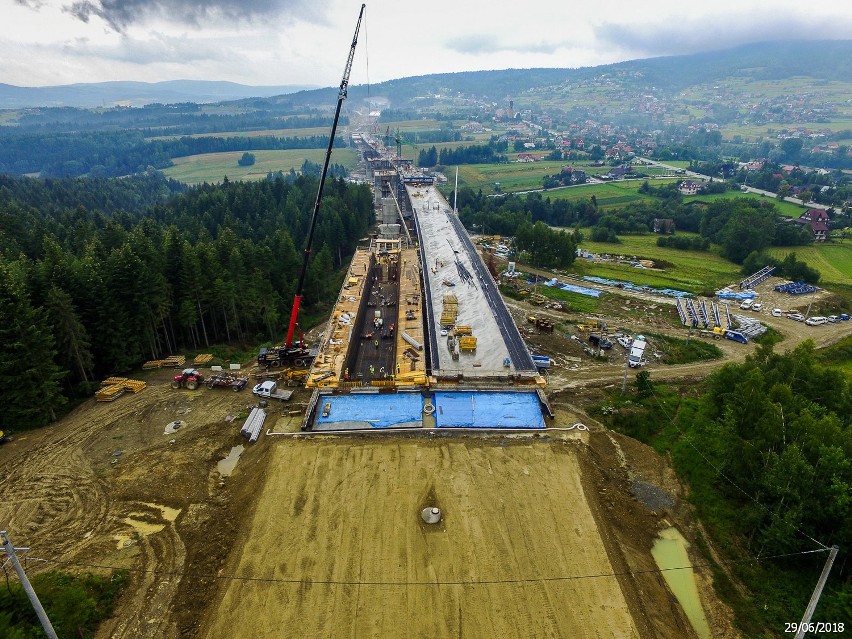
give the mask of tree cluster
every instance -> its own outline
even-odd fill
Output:
[[[317,178],[303,176],[255,182],[203,185],[164,199],[108,212],[72,205],[70,194],[55,197],[65,205],[31,205],[49,200],[50,194],[78,188],[77,180],[45,182],[26,179],[16,191],[0,188],[0,221],[0,247],[0,393],[9,427],[26,428],[47,423],[64,398],[87,392],[89,383],[109,374],[124,372],[145,361],[189,347],[200,348],[218,342],[238,340],[244,343],[277,339],[287,320],[301,262],[300,256],[317,192]],[[374,217],[370,189],[333,179],[327,183],[314,239],[314,253],[306,282],[303,307],[308,311],[327,302],[335,291],[330,273],[340,265],[369,227]],[[106,182],[113,191],[129,190],[126,198],[113,198],[129,205],[141,188],[134,177]]]

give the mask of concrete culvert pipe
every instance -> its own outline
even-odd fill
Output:
[[[425,523],[430,524],[436,524],[440,522],[442,518],[442,514],[439,508],[435,507],[428,507],[428,506],[421,511],[421,516]]]

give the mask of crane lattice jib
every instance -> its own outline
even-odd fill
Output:
[[[323,193],[325,180],[327,175],[338,123],[343,101],[347,98],[349,77],[351,72],[360,26],[366,5],[362,4],[340,87],[336,109],[328,144],[325,160],[320,178],[316,200],[308,232],[302,265],[293,304],[285,345],[287,349],[291,347],[296,326],[303,292],[304,283],[312,247],[313,238]]]

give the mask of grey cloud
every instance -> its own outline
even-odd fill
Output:
[[[464,54],[483,55],[508,52],[522,54],[526,53],[545,54],[551,54],[563,47],[566,43],[532,42],[516,43],[496,38],[489,34],[473,34],[447,40],[445,44],[451,50]]]
[[[195,25],[200,24],[206,19],[217,16],[232,20],[250,20],[255,18],[278,15],[286,15],[292,19],[312,21],[322,20],[327,8],[328,0],[75,0],[72,4],[64,6],[64,10],[83,22],[88,22],[93,17],[99,17],[117,32],[124,32],[126,28],[151,16],[160,14],[180,23]],[[15,0],[19,2],[37,2],[41,0]]]
[[[43,0],[13,0],[17,4],[35,10],[39,10],[46,2]]]
[[[217,61],[239,62],[242,58],[238,47],[233,47],[219,39],[215,41],[194,39],[183,37],[173,37],[158,33],[153,33],[151,39],[141,40],[123,36],[117,45],[98,45],[85,38],[67,42],[63,48],[65,55],[90,58],[97,60],[109,60],[141,65],[156,64],[181,64]]]
[[[634,54],[644,56],[678,55],[729,48],[752,42],[791,39],[824,39],[847,38],[852,22],[849,17],[821,18],[798,16],[774,16],[770,15],[750,16],[730,14],[719,17],[710,16],[694,21],[675,21],[651,25],[629,25],[606,23],[594,28],[595,36],[602,45],[616,47]]]

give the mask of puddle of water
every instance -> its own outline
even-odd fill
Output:
[[[163,518],[164,519],[169,522],[174,522],[181,511],[181,509],[173,508],[159,504],[146,502],[141,502],[145,505],[155,510],[159,510]]]
[[[131,517],[125,517],[122,521],[133,529],[134,533],[123,533],[118,534],[113,536],[119,550],[129,546],[133,544],[134,534],[141,536],[145,536],[157,533],[161,531],[165,528],[165,524],[156,524]],[[132,513],[143,517],[145,513]]]
[[[226,477],[230,476],[239,460],[239,458],[244,449],[244,445],[239,445],[232,448],[227,457],[221,460],[217,464],[217,470],[222,477]]]
[[[135,519],[131,517],[123,518],[123,521],[134,529],[138,533],[143,536],[154,534],[160,532],[165,528],[165,524],[156,524],[145,521],[139,519]]]
[[[690,561],[687,553],[688,543],[676,528],[671,527],[660,532],[651,552],[659,568],[664,570],[663,575],[667,584],[678,600],[695,631],[700,639],[711,639],[710,629],[700,601],[694,574],[692,567],[679,570],[665,570],[690,565]]]

